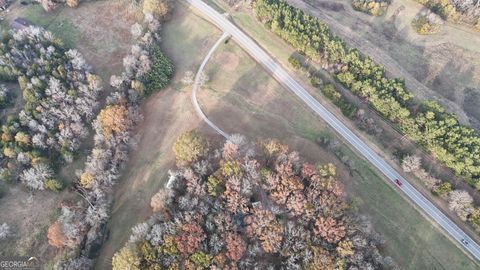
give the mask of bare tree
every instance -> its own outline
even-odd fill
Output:
[[[469,195],[467,191],[461,190],[456,190],[451,192],[450,191],[449,202],[449,208],[450,210],[455,212],[463,221],[466,221],[468,215],[472,213],[474,209],[472,204],[473,202],[473,198]]]
[[[411,156],[406,156],[402,161],[402,169],[406,172],[414,172],[420,169],[421,163],[421,158],[418,156],[415,155]]]
[[[45,181],[53,177],[53,172],[46,164],[40,163],[31,168],[24,171],[20,177],[21,181],[27,186],[33,189],[44,190],[44,185]]]
[[[7,223],[4,223],[0,225],[0,240],[6,239],[7,238],[12,235],[12,233],[10,227]]]

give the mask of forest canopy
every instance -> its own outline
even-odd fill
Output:
[[[377,247],[383,240],[349,212],[344,196],[342,185],[336,179],[336,167],[331,164],[315,166],[302,160],[297,152],[292,151],[278,141],[269,139],[255,144],[248,143],[243,136],[234,135],[219,149],[213,149],[203,156],[199,156],[190,163],[170,171],[167,187],[154,196],[155,200],[164,202],[161,207],[153,207],[157,212],[147,221],[134,227],[128,243],[114,255],[112,262],[113,270],[128,269],[349,269],[375,269],[383,266],[392,267],[391,258],[382,258]],[[185,139],[180,136],[178,144],[185,143]]]
[[[13,115],[9,117],[7,122],[2,125],[0,145],[2,152],[1,158],[5,160],[1,175],[5,180],[15,180],[20,179],[27,186],[34,189],[43,189],[60,186],[53,177],[53,170],[63,162],[71,162],[74,158],[75,153],[80,147],[82,142],[88,134],[88,127],[98,103],[98,96],[102,89],[99,77],[93,74],[90,67],[79,52],[73,49],[65,49],[61,41],[55,38],[50,32],[38,27],[29,27],[18,31],[6,33],[2,38],[0,45],[0,77],[7,80],[17,80],[23,95],[23,108],[18,115]],[[48,180],[49,184],[45,185]]]

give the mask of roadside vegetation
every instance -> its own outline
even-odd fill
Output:
[[[352,0],[352,7],[356,10],[375,16],[380,16],[385,14],[390,3],[390,0]]]
[[[315,166],[302,160],[298,153],[289,151],[287,146],[275,140],[268,139],[255,144],[249,143],[242,135],[234,135],[219,149],[210,149],[205,139],[195,132],[190,132],[179,138],[174,147],[178,164],[184,165],[170,171],[167,189],[162,189],[152,197],[152,207],[156,213],[147,221],[134,227],[128,243],[113,258],[113,269],[144,269],[156,266],[185,269],[261,269],[278,268],[293,269],[374,268],[396,266],[391,257],[383,258],[376,247],[382,244],[381,237],[351,214],[346,213],[348,207],[344,199],[342,186],[336,179],[336,167],[332,164]],[[202,154],[190,156],[192,152]]]
[[[342,41],[331,33],[326,26],[317,19],[305,14],[301,10],[291,7],[282,0],[276,1],[258,0],[256,4],[256,13],[260,20],[276,33],[286,40],[307,57],[321,63],[322,67],[333,73],[336,79],[348,89],[365,100],[378,112],[384,117],[399,127],[401,131],[414,141],[418,143],[473,187],[480,189],[479,178],[480,166],[478,157],[480,153],[480,137],[473,129],[460,125],[454,115],[448,113],[437,103],[429,100],[418,103],[405,88],[401,80],[387,78],[383,67],[374,63],[370,58],[360,56],[356,49],[348,49]],[[467,192],[461,190],[450,192],[448,183],[439,180],[436,184],[426,186],[436,195],[444,195],[449,198],[449,208],[459,216],[461,220],[468,221],[478,231],[478,214],[472,198]],[[291,19],[292,24],[279,28],[285,22],[290,20],[280,15],[301,16],[303,21],[318,26],[309,32],[303,33],[300,29],[295,28],[295,20]],[[363,117],[363,111],[359,110],[355,117],[359,125],[374,133],[382,131],[375,129],[374,123]],[[343,113],[348,116],[345,112],[346,103],[341,101],[341,93],[336,94],[330,88],[328,92],[322,91],[325,95],[341,108]],[[299,61],[294,63],[290,61],[296,67],[308,71],[311,78],[317,77],[316,73],[301,65]],[[459,193],[461,198],[467,198],[461,207],[454,207],[450,206],[462,200],[458,198]],[[280,11],[280,13],[270,12],[277,15],[271,16],[264,12],[271,9]],[[309,36],[319,42],[307,43],[305,38]],[[428,174],[428,180],[434,178]],[[310,79],[315,82],[320,79]],[[418,177],[425,181],[425,177]],[[287,13],[282,14],[281,9]]]
[[[405,156],[402,161],[402,168],[404,172],[412,174],[421,180],[430,191],[437,196],[448,203],[448,208],[452,211],[463,221],[468,221],[476,231],[480,233],[480,207],[475,206],[472,196],[465,190],[453,188],[450,183],[434,177],[425,170],[422,166],[422,161],[420,157],[414,155],[412,156]]]
[[[290,56],[288,60],[290,64],[293,68],[302,72],[308,75],[310,79],[310,84],[316,88],[320,88],[322,93],[326,97],[330,100],[337,106],[341,109],[342,114],[351,119],[353,119],[356,117],[358,110],[355,104],[350,102],[336,89],[334,85],[328,83],[324,84],[317,70],[307,63],[304,63],[298,59],[294,56]]]
[[[413,95],[405,89],[403,81],[399,79],[388,79],[384,68],[373,62],[368,56],[361,56],[357,50],[347,48],[344,42],[330,32],[327,26],[318,20],[291,6],[282,0],[260,0],[255,3],[255,10],[258,18],[270,29],[311,59],[322,64],[325,68],[333,73],[339,82],[356,94],[368,101],[381,115],[395,124],[411,139],[417,142],[430,152],[434,156],[470,184],[480,189],[480,137],[473,129],[461,125],[453,114],[448,113],[436,102],[427,100],[420,103],[413,99]]]

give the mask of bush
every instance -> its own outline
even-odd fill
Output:
[[[56,192],[59,192],[63,187],[62,183],[59,181],[55,179],[49,179],[44,182],[44,185],[45,189]]]
[[[448,195],[452,190],[451,184],[447,182],[444,182],[439,185],[438,185],[433,189],[433,193],[439,196]]]
[[[375,16],[379,16],[385,14],[387,10],[389,3],[390,5],[389,1],[381,0],[353,0],[352,3],[352,7],[356,10]]]
[[[430,21],[426,15],[422,15],[415,18],[412,22],[412,26],[415,30],[418,33],[422,35],[427,35],[437,33],[441,30],[440,29],[439,25],[435,24],[435,23]]]
[[[153,64],[150,71],[144,76],[143,80],[145,84],[147,94],[151,93],[152,91],[161,89],[168,85],[174,73],[174,67],[172,63],[163,53],[158,45],[154,45],[151,49],[151,56]]]
[[[298,70],[302,68],[302,64],[301,63],[296,57],[292,56],[291,55],[288,59],[288,61],[293,68]]]
[[[310,82],[312,86],[317,88],[321,86],[323,82],[322,81],[319,77],[314,75],[310,77]]]
[[[327,84],[322,90],[323,94],[328,98],[336,105],[341,109],[342,113],[343,114],[347,117],[351,119],[355,116],[357,111],[357,107],[352,103],[349,102],[345,100],[341,93],[336,90],[333,85],[329,84]]]

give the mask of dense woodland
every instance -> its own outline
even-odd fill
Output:
[[[86,161],[85,168],[79,177],[76,189],[84,200],[77,203],[66,202],[62,205],[61,214],[57,221],[52,224],[48,231],[49,244],[59,248],[66,248],[68,254],[65,259],[56,266],[62,269],[87,269],[92,267],[95,256],[95,252],[100,246],[106,236],[105,227],[109,217],[109,209],[112,199],[111,195],[112,187],[120,176],[120,172],[128,158],[128,150],[132,140],[132,133],[135,126],[142,118],[139,106],[142,97],[155,90],[159,90],[167,85],[173,75],[174,68],[171,62],[164,56],[159,47],[160,37],[160,22],[164,18],[147,12],[143,24],[133,24],[131,33],[137,42],[132,46],[131,51],[123,60],[124,72],[118,76],[112,76],[110,84],[116,90],[108,96],[106,104],[92,123],[95,131],[94,146]]]
[[[376,64],[371,58],[361,55],[356,49],[348,48],[343,41],[334,35],[324,23],[298,9],[291,6],[284,0],[257,0],[254,5],[257,17],[270,29],[292,45],[301,53],[313,60],[322,63],[325,68],[332,71],[335,75],[336,79],[356,94],[367,101],[382,115],[400,127],[405,134],[428,150],[439,160],[472,185],[480,189],[480,136],[471,128],[462,126],[458,121],[455,115],[445,112],[444,108],[434,101],[425,101],[418,105],[412,94],[405,89],[404,82],[399,79],[392,79],[387,77],[383,66]]]
[[[98,96],[101,90],[99,77],[91,73],[91,69],[79,52],[73,49],[66,50],[61,41],[57,39],[49,32],[37,27],[31,27],[15,32],[4,33],[0,45],[0,76],[5,80],[17,80],[23,95],[23,108],[18,115],[10,115],[1,128],[1,136],[0,141],[2,165],[0,172],[1,177],[7,181],[15,181],[20,180],[27,186],[33,189],[46,189],[57,190],[61,188],[61,182],[55,179],[54,173],[61,164],[72,161],[82,142],[88,134],[88,127],[98,104]]]
[[[384,242],[379,235],[373,232],[368,222],[349,214],[341,185],[336,179],[336,168],[331,164],[316,166],[302,161],[298,153],[289,151],[287,146],[275,140],[267,140],[254,144],[248,143],[243,136],[233,134],[221,149],[211,149],[206,139],[196,132],[188,132],[177,139],[174,149],[179,167],[169,171],[168,189],[161,189],[152,199],[152,206],[155,212],[149,220],[134,227],[128,243],[114,255],[112,263],[114,269],[335,269],[375,269],[396,267],[390,257],[383,258],[376,247]]]
[[[33,26],[2,33],[0,47],[0,81],[18,82],[22,97],[18,102],[22,107],[20,112],[5,118],[0,133],[0,175],[3,181],[22,181],[29,190],[49,190],[58,191],[64,187],[58,176],[61,167],[73,161],[79,153],[89,152],[83,171],[78,173],[78,179],[69,189],[79,195],[76,199],[62,202],[55,220],[48,229],[48,243],[60,250],[54,262],[55,269],[89,269],[93,267],[96,253],[106,237],[105,227],[109,217],[112,198],[112,187],[121,174],[121,170],[128,158],[128,151],[132,141],[132,133],[136,124],[143,119],[138,106],[143,97],[166,86],[174,74],[174,66],[160,49],[161,22],[169,17],[174,2],[167,0],[155,1],[145,0],[142,5],[144,20],[131,26],[131,31],[135,44],[123,60],[124,72],[118,76],[112,76],[110,83],[113,89],[105,100],[100,102],[99,97],[102,90],[100,78],[92,73],[92,69],[77,50],[65,48],[63,42],[43,28]],[[0,87],[0,107],[10,106],[15,101],[11,92],[3,83]],[[0,240],[12,236],[12,229],[4,222],[0,227]],[[43,1],[42,5],[47,12],[62,2]],[[95,132],[93,139],[93,148],[89,149],[85,143],[92,128]],[[67,5],[76,6],[79,1],[66,1]],[[99,109],[99,104],[105,105]]]

